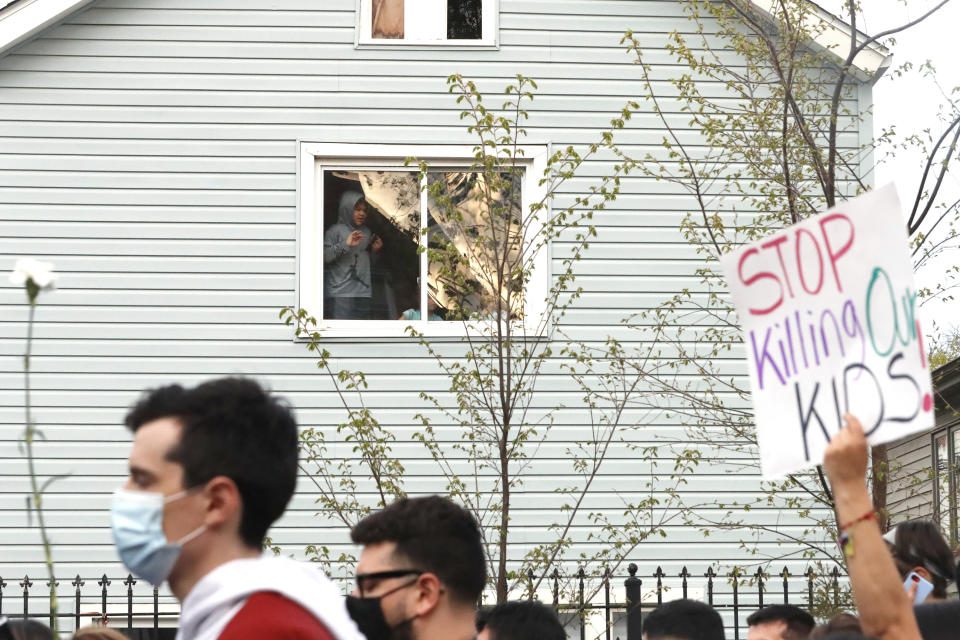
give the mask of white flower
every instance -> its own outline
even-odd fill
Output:
[[[11,283],[18,286],[25,285],[28,281],[32,281],[39,290],[50,290],[55,287],[56,275],[53,271],[53,266],[51,263],[39,261],[31,258],[22,258],[16,262],[14,270],[9,277]]]

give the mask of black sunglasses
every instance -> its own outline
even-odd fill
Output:
[[[366,573],[359,573],[355,575],[355,579],[358,590],[361,596],[364,594],[364,581],[374,579],[385,579],[401,577],[412,575],[419,576],[425,573],[425,571],[414,569],[398,569],[385,571]]]

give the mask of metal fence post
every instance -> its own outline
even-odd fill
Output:
[[[133,586],[138,581],[131,576],[133,575],[129,573],[124,583],[127,587],[127,627],[128,631],[132,631],[133,627]]]
[[[653,575],[657,581],[656,585],[657,601],[657,605],[660,606],[663,602],[663,586],[662,579],[665,575],[662,570],[662,569],[659,565]]]
[[[78,573],[75,579],[71,584],[75,587],[75,628],[79,629],[81,625],[81,591],[80,587],[85,584]]]
[[[787,567],[785,566],[782,571],[781,574],[783,582],[783,586],[784,604],[789,604],[789,593],[788,578],[791,577]]]
[[[106,574],[103,574],[102,579],[97,584],[101,586],[101,604],[102,608],[101,612],[101,619],[104,626],[107,622],[108,617],[107,610],[107,588],[111,583]]]
[[[605,614],[605,636],[606,640],[610,640],[611,636],[611,618],[610,611],[611,607],[610,594],[610,583],[611,573],[609,567],[604,567],[604,574]]]
[[[7,584],[0,576],[0,616],[3,612],[3,591]]]
[[[760,609],[764,608],[764,580],[765,576],[761,567],[758,567],[757,571],[755,575],[757,581],[758,591],[758,608]]]
[[[683,599],[688,599],[688,578],[692,576],[688,571],[687,567],[685,565],[681,571],[679,575],[682,579],[682,595]]]
[[[586,611],[584,590],[585,588],[585,573],[583,567],[580,567],[578,571],[578,577],[579,587],[578,591],[580,624],[580,640],[585,640],[586,636],[585,631]]]
[[[708,580],[707,584],[708,594],[708,605],[712,607],[714,598],[713,590],[715,573],[712,566],[710,566],[704,575]]]
[[[734,639],[739,640],[739,585],[740,569],[736,567],[732,570],[733,585],[733,602],[734,624]]]
[[[159,589],[156,585],[153,588],[153,627],[156,632],[159,628]]]
[[[636,564],[630,563],[628,567],[629,576],[625,581],[626,607],[626,640],[642,640],[642,611],[641,607],[642,593],[642,580],[636,577],[638,568]]]
[[[805,575],[806,575],[808,583],[808,612],[812,612],[813,608],[814,600],[814,583],[815,573],[812,567],[808,567],[808,569]]]
[[[28,575],[24,575],[24,580],[19,583],[23,589],[23,614],[22,616],[25,621],[29,616],[29,589],[34,583],[29,579]]]
[[[553,606],[555,613],[559,613],[559,572],[557,568],[554,568],[551,577],[553,581],[552,591],[553,601]]]
[[[59,587],[59,581],[51,580],[47,580],[47,584],[49,589],[48,594],[56,594],[55,590],[58,585]],[[49,606],[49,626],[51,629],[54,628],[54,615],[53,608]]]

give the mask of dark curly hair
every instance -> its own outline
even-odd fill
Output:
[[[125,419],[126,425],[133,433],[148,422],[167,417],[178,419],[183,426],[180,442],[166,454],[166,458],[183,466],[185,488],[197,487],[217,476],[225,476],[236,484],[242,500],[242,514],[239,533],[244,543],[252,548],[260,548],[269,527],[284,511],[294,491],[297,472],[298,440],[297,424],[291,410],[283,400],[268,393],[254,380],[236,377],[212,380],[188,389],[176,384],[150,390],[132,407]]]

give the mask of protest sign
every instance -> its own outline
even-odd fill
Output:
[[[722,257],[721,264],[740,320],[749,371],[763,477],[772,479],[822,462],[824,447],[842,426],[844,413],[852,413],[860,419],[871,444],[884,443],[934,426],[931,382],[917,312],[917,298],[904,221],[893,185],[864,194]]]

